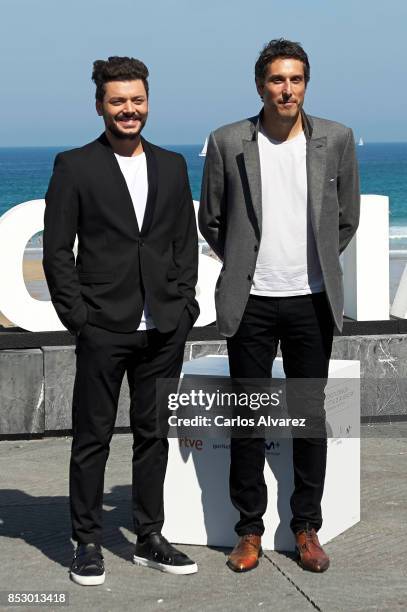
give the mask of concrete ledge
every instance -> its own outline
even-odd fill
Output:
[[[44,433],[44,388],[43,355],[41,349],[27,349],[23,350],[10,350],[0,351],[0,435],[6,435],[40,433]]]
[[[76,365],[75,346],[42,347],[44,363],[44,385],[45,407],[45,425],[41,432],[52,432],[70,430],[72,425],[72,418],[71,407]],[[115,428],[126,428],[130,427],[129,416],[130,397],[129,386],[125,375],[121,389]],[[184,355],[184,361],[189,361],[191,352],[191,343],[187,343]],[[0,351],[0,354],[10,351]]]
[[[360,361],[361,369],[361,414],[365,417],[396,416],[407,415],[407,334],[394,334],[392,335],[381,335],[342,337],[334,338],[332,358],[343,359],[356,359]]]
[[[75,336],[67,331],[29,332],[17,327],[3,327],[0,323],[0,350],[10,349],[37,348],[44,346],[68,346],[75,345]],[[407,319],[400,319],[395,317],[382,321],[356,321],[344,317],[344,322],[342,334],[335,330],[334,334],[338,337],[362,336],[375,335],[384,335],[388,336],[394,334],[402,335],[407,333]],[[221,341],[225,339],[218,332],[215,323],[204,327],[195,327],[189,332],[188,340],[192,343],[204,341]]]
[[[45,431],[54,431],[71,429],[71,405],[73,388],[75,373],[75,347],[69,346],[63,346],[59,347],[43,347],[44,375],[45,425]]]
[[[0,435],[11,435],[40,434],[71,429],[71,405],[75,371],[75,346],[45,346],[39,349],[0,350]],[[359,360],[361,365],[361,414],[363,418],[407,418],[407,383],[402,384],[407,378],[407,334],[391,334],[387,335],[367,335],[335,336],[331,358]],[[217,339],[210,340],[205,339],[186,342],[184,362],[211,354],[227,355],[226,341]],[[129,410],[130,400],[128,384],[125,376],[120,395],[116,428],[129,428]]]

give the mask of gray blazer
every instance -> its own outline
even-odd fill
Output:
[[[205,164],[199,212],[199,226],[202,234],[223,263],[215,291],[218,331],[228,337],[235,334],[242,318],[250,292],[262,233],[261,181],[258,136],[260,115],[221,127],[210,134]],[[326,291],[335,324],[340,332],[343,324],[343,280],[339,257],[355,233],[358,225],[360,204],[359,179],[354,140],[352,130],[338,123],[302,114],[307,150],[307,188],[311,219]]]

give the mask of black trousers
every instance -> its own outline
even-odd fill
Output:
[[[334,325],[325,292],[303,296],[277,297],[250,296],[240,325],[236,334],[227,340],[231,377],[236,378],[270,378],[272,365],[280,342],[284,371],[287,378],[305,378],[326,379],[328,375],[329,360],[331,355]],[[231,438],[230,494],[232,502],[240,514],[240,519],[235,528],[238,535],[253,533],[262,535],[264,531],[263,516],[267,506],[267,490],[264,478],[265,452],[264,438]],[[292,512],[291,528],[294,533],[307,525],[318,530],[322,524],[321,506],[326,466],[327,443],[326,435],[312,438],[293,437],[294,491],[290,500]],[[326,418],[321,400],[321,415]]]
[[[153,531],[160,532],[164,523],[163,488],[168,456],[168,442],[165,436],[157,435],[158,411],[156,399],[156,380],[160,378],[178,378],[182,367],[185,343],[192,324],[191,317],[186,308],[175,332],[161,334],[156,329],[126,333],[116,333],[86,323],[77,341],[77,367],[74,387],[72,416],[73,436],[70,466],[70,502],[73,539],[81,543],[102,543],[102,510],[105,468],[117,413],[118,399],[123,378],[126,371],[130,390],[130,423],[133,435],[132,482],[132,513],[135,533],[142,537]]]

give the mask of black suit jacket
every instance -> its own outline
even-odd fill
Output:
[[[155,325],[159,331],[164,333],[175,329],[186,306],[194,322],[199,314],[199,307],[195,299],[195,287],[197,279],[198,249],[195,216],[185,161],[181,155],[160,148],[142,139],[147,162],[148,195],[143,224],[139,229],[132,201],[126,183],[108,140],[104,134],[96,140],[80,148],[58,154],[55,160],[54,170],[46,196],[43,248],[43,266],[53,304],[60,319],[70,332],[76,333],[88,322],[112,331],[129,332],[137,330],[146,298]],[[73,247],[78,234],[78,255],[75,263]]]

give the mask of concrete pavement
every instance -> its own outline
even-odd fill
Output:
[[[134,538],[131,527],[130,503],[131,487],[131,435],[114,435],[105,480],[104,550],[107,576],[105,584],[98,587],[79,587],[68,580],[68,571],[73,551],[70,535],[67,470],[70,448],[70,438],[49,438],[40,440],[0,442],[0,591],[63,591],[69,594],[69,609],[77,611],[95,609],[99,611],[136,610],[141,612],[182,610],[187,611],[247,610],[300,611],[313,610],[334,611],[407,610],[407,564],[406,559],[407,535],[407,422],[363,428],[362,451],[362,521],[324,547],[331,558],[331,567],[324,575],[305,573],[287,553],[267,552],[255,571],[240,575],[232,573],[225,565],[228,550],[203,547],[179,546],[199,564],[199,573],[191,576],[172,576],[133,565],[131,561]],[[42,609],[59,610],[58,605]],[[28,610],[35,606],[22,606]]]

